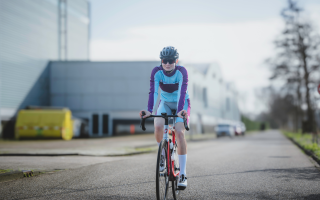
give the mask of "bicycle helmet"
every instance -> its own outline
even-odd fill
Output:
[[[179,59],[179,54],[177,50],[177,49],[172,46],[166,46],[168,47],[164,47],[162,51],[160,53],[160,59]]]

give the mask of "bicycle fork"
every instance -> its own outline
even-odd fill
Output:
[[[172,132],[172,141],[169,137],[169,125],[168,121],[169,121],[167,117],[165,117],[168,114],[164,113],[161,113],[162,117],[163,115],[165,120],[163,139],[167,141],[167,170],[167,174],[169,178],[171,181],[175,179],[175,177],[180,173],[175,174],[175,167],[173,162],[176,158],[175,157],[175,151],[177,151],[175,144],[172,142],[175,142],[175,134],[173,130],[174,128],[173,126]],[[175,118],[171,118],[173,119],[173,125],[175,125]]]

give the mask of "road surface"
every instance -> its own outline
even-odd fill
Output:
[[[187,167],[188,187],[182,194],[181,199],[312,199],[320,199],[320,171],[314,162],[299,149],[277,131],[267,131],[243,137],[223,138],[188,143],[188,160]],[[100,163],[38,176],[0,183],[0,199],[155,199],[155,173],[156,153],[149,153],[140,155],[124,157],[122,159]],[[170,192],[168,198],[173,199]]]

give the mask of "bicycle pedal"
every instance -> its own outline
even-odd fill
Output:
[[[187,187],[183,187],[179,186],[181,187],[177,187],[177,190],[185,190],[186,188]]]
[[[175,170],[179,170],[180,172],[180,168],[175,168]]]

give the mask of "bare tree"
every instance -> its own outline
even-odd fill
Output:
[[[295,122],[291,119],[295,119],[296,113],[295,113],[297,105],[295,105],[294,98],[293,94],[280,92],[276,90],[273,87],[269,86],[271,87],[262,88],[261,92],[263,93],[263,96],[267,96],[267,100],[268,112],[264,113],[262,113],[256,118],[261,121],[266,121],[270,123],[271,128],[280,128],[291,129],[295,128],[293,123]]]
[[[288,0],[288,7],[282,10],[281,14],[286,24],[284,31],[275,42],[275,46],[278,52],[278,54],[273,58],[268,60],[268,62],[271,66],[273,73],[272,79],[279,79],[284,80],[286,84],[283,86],[289,91],[294,91],[295,94],[296,114],[297,123],[303,117],[303,113],[301,107],[304,102],[307,105],[306,114],[307,121],[304,123],[310,132],[316,132],[313,103],[312,102],[313,97],[310,88],[315,86],[316,80],[313,74],[320,69],[319,60],[319,56],[320,40],[318,35],[312,27],[311,22],[301,17],[302,8],[298,7],[296,2],[292,0]]]

